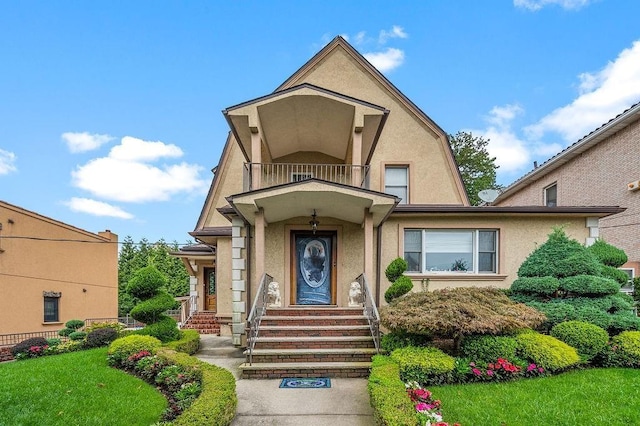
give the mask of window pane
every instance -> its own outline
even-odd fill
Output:
[[[404,256],[404,260],[407,262],[408,266],[407,271],[414,272],[421,272],[421,252],[405,252]]]
[[[473,233],[470,231],[426,231],[426,245],[425,262],[427,271],[454,271],[461,272],[473,270]]]
[[[46,297],[44,300],[44,322],[58,322],[58,298],[54,298]]]
[[[405,252],[420,252],[422,249],[422,231],[418,230],[405,230],[404,237],[404,248]]]
[[[401,200],[400,204],[406,204],[407,202],[407,188],[405,187],[386,187],[385,190],[386,193],[389,194],[396,196],[396,197],[401,198]]]
[[[478,259],[479,264],[478,267],[478,272],[496,272],[495,253],[484,252],[479,254]]]
[[[407,186],[407,167],[386,167],[385,172],[385,185],[390,186]]]
[[[496,234],[495,231],[479,231],[479,251],[484,252],[495,252],[495,238]]]
[[[553,185],[553,186],[546,188],[545,191],[546,206],[550,207],[554,207],[557,206],[557,185]]]

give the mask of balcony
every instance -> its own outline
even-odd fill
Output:
[[[284,163],[244,163],[243,187],[244,191],[247,191],[270,187],[304,180],[314,178],[350,186],[369,189],[369,166],[360,166],[345,164],[306,164]]]

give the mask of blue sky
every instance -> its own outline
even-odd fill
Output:
[[[640,100],[640,2],[611,0],[415,1],[158,1],[0,1],[0,199],[93,232],[109,229],[123,237],[187,241],[194,227],[228,131],[221,109],[270,93],[336,35],[343,36],[448,133],[465,130],[490,139],[489,151],[499,159],[498,182],[506,185],[531,169],[534,160],[541,162]]]

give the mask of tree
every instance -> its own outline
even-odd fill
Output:
[[[491,157],[486,148],[490,141],[480,137],[475,137],[469,132],[459,132],[454,135],[449,135],[450,145],[457,163],[471,205],[479,205],[482,201],[478,196],[479,191],[487,189],[497,189],[496,180],[496,170],[499,166],[495,164],[496,157]]]

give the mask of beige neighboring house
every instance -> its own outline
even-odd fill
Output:
[[[94,234],[0,200],[0,334],[22,333],[60,330],[69,319],[116,318],[117,312],[118,236],[108,231]]]
[[[335,308],[338,315],[350,306],[362,310],[363,292],[377,305],[384,304],[384,294],[390,285],[383,271],[397,256],[407,259],[415,291],[461,286],[482,286],[509,287],[522,261],[558,225],[565,225],[568,234],[583,242],[596,232],[600,218],[623,211],[617,207],[562,207],[530,206],[470,207],[448,140],[448,134],[391,83],[343,38],[336,37],[273,92],[225,109],[223,113],[231,129],[195,230],[190,233],[200,244],[178,252],[192,272],[191,293],[195,310],[215,311],[236,345],[245,345],[247,319],[255,302],[264,294],[258,291],[262,283],[277,282],[267,301],[271,307],[313,309],[321,306]]]
[[[548,206],[552,208],[562,208],[568,206],[616,205],[627,209],[623,212],[600,219],[599,228],[593,230],[590,241],[598,237],[622,249],[628,254],[629,262],[622,267],[633,277],[640,276],[640,102],[628,109],[542,164],[506,188],[493,204],[499,206]]]

